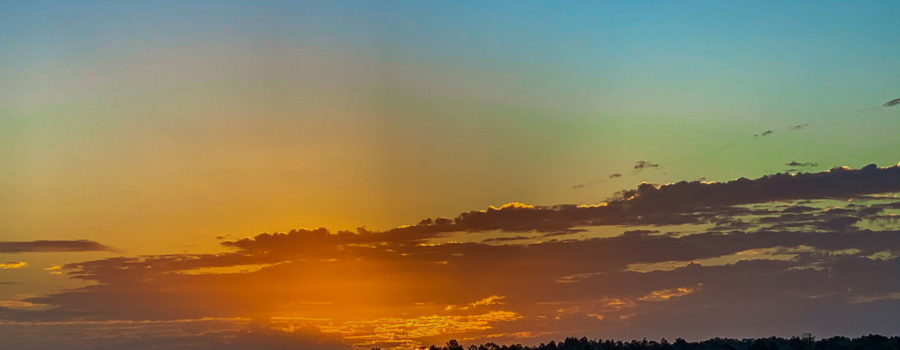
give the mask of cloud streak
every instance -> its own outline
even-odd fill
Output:
[[[96,242],[89,240],[39,240],[35,241],[0,241],[0,253],[14,253],[37,252],[73,252],[96,251],[108,251],[112,250],[111,248]]]
[[[633,169],[642,170],[640,169],[653,168],[657,168],[660,166],[659,163],[653,163],[649,161],[639,160],[641,161],[637,161],[633,166]]]
[[[791,167],[814,167],[818,166],[818,163],[812,162],[802,162],[792,161],[784,164]]]
[[[900,98],[898,98],[888,101],[881,105],[881,107],[892,107],[897,105],[900,104]]]

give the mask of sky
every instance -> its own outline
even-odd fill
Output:
[[[897,278],[900,107],[881,105],[900,96],[897,1],[616,2],[448,1],[239,2],[235,1],[4,1],[0,3],[0,267],[0,333],[23,349],[52,349],[75,341],[86,349],[133,348],[408,348],[450,340],[536,344],[570,335],[631,338],[797,335],[803,331],[821,335],[899,334],[900,282]]]

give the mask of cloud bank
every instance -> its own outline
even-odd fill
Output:
[[[453,338],[480,341],[535,343],[573,334],[622,338],[692,338],[791,335],[808,332],[820,335],[893,332],[891,325],[900,323],[900,230],[900,168],[870,165],[860,169],[838,168],[816,173],[775,175],[724,182],[681,182],[669,184],[642,184],[600,204],[539,206],[515,203],[462,213],[453,218],[429,218],[412,225],[381,231],[332,231],[322,228],[263,234],[222,242],[226,252],[211,254],[180,254],[111,258],[64,265],[62,270],[69,276],[94,283],[85,287],[22,300],[52,307],[38,310],[0,309],[0,317],[16,327],[86,322],[89,329],[105,322],[171,322],[190,319],[253,319],[266,331],[259,337],[301,342],[281,333],[313,328],[319,336],[359,347],[407,348]],[[221,331],[214,339],[198,337],[203,344],[223,344],[229,339],[241,339],[232,331]],[[142,342],[187,341],[155,335]]]

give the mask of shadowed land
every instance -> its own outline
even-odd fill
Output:
[[[432,345],[428,350],[835,350],[839,349],[844,350],[856,349],[877,350],[900,349],[900,336],[887,337],[880,335],[869,335],[856,338],[851,338],[840,336],[818,339],[809,334],[804,334],[798,337],[784,338],[779,337],[735,339],[723,338],[713,338],[701,341],[691,342],[678,338],[671,342],[665,339],[657,341],[644,339],[630,341],[594,339],[569,337],[559,342],[552,341],[548,343],[535,346],[511,345],[500,345],[493,343],[478,345],[461,346],[456,340],[451,340],[441,347]]]

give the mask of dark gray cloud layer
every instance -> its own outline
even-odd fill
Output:
[[[340,338],[326,336],[313,329],[299,329],[292,332],[277,331],[252,324],[238,327],[231,323],[213,320],[178,320],[174,322],[106,323],[77,322],[65,324],[0,324],[0,337],[3,349],[32,350],[65,349],[72,350],[283,350],[309,349],[307,350],[346,350],[350,347],[340,342]]]
[[[895,225],[877,231],[871,226],[892,216],[900,206],[900,199],[884,193],[900,192],[900,168],[869,166],[859,169],[838,168],[812,174],[782,174],[719,183],[683,182],[664,185],[643,184],[599,206],[558,205],[536,207],[518,204],[467,212],[452,218],[425,219],[415,225],[381,231],[331,232],[323,228],[266,234],[222,243],[232,251],[216,254],[183,254],[112,258],[65,265],[68,275],[97,283],[89,286],[24,300],[55,307],[43,310],[0,309],[0,319],[41,322],[75,320],[163,320],[272,315],[291,309],[318,318],[336,308],[361,312],[371,307],[370,295],[379,295],[380,307],[414,313],[418,305],[435,305],[439,313],[447,305],[466,305],[490,295],[504,296],[499,306],[521,315],[516,320],[491,325],[490,332],[499,334],[541,330],[549,339],[572,334],[627,338],[794,335],[805,331],[820,335],[889,332],[900,319],[900,232]],[[592,226],[633,226],[618,236],[572,240],[571,235]],[[428,239],[450,235],[477,235],[499,231],[512,234],[468,243],[428,244]],[[195,275],[183,273],[190,270],[255,264],[264,266],[256,272]],[[669,233],[667,224],[702,224],[704,228],[685,234]],[[169,337],[159,338],[179,344],[199,339],[200,344],[226,344],[220,339]],[[319,306],[298,301],[328,301]],[[262,338],[285,339],[281,333]],[[527,241],[536,236],[544,236],[541,242]]]
[[[532,207],[513,206],[466,212],[452,219],[447,218],[425,219],[415,225],[381,232],[365,232],[371,235],[357,236],[350,232],[339,233],[345,237],[366,241],[388,241],[415,240],[430,237],[440,233],[456,231],[486,231],[490,230],[555,232],[570,230],[580,226],[623,224],[673,224],[675,219],[690,222],[688,215],[678,215],[706,208],[780,200],[835,198],[867,194],[900,191],[900,166],[880,168],[873,164],[859,169],[836,168],[818,173],[768,175],[754,180],[743,178],[727,182],[712,183],[696,181],[689,182],[685,181],[664,185],[643,184],[632,190],[622,191],[618,197],[601,206],[558,205],[554,206]],[[247,239],[226,244],[240,247]]]

